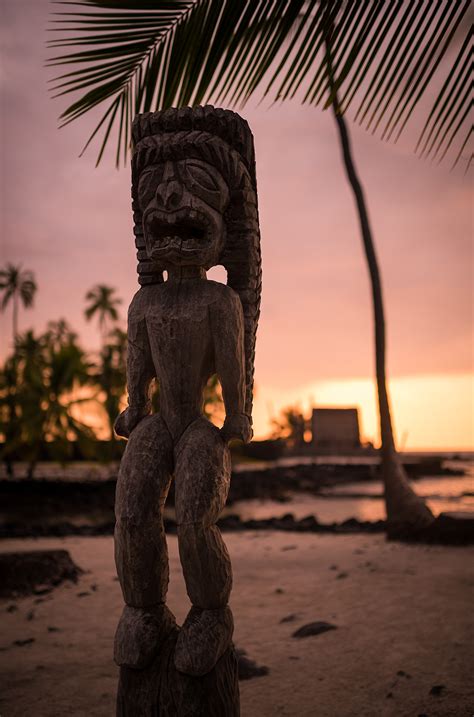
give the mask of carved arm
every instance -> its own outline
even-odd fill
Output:
[[[245,414],[245,391],[246,385],[245,370],[244,335],[244,322],[242,306],[239,297],[229,288],[219,301],[215,302],[210,308],[216,371],[222,387],[226,417],[222,432],[223,440],[239,439],[247,442],[251,440],[252,434],[250,417]]]
[[[128,332],[127,379],[128,400],[129,404],[128,408],[118,416],[114,426],[115,432],[119,435],[128,438],[132,430],[145,416],[149,415],[151,410],[150,385],[156,374],[152,358],[145,317],[138,318],[133,317],[132,304],[129,311]]]

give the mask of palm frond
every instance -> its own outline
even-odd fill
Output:
[[[0,288],[3,289],[9,287],[13,288],[15,290],[17,288],[21,271],[21,266],[17,266],[7,263],[6,268],[0,271]]]
[[[93,304],[87,308],[84,312],[86,320],[90,320],[95,314],[99,307],[97,304]]]
[[[33,280],[27,279],[21,283],[20,288],[20,294],[22,302],[25,307],[29,307],[33,305],[35,293],[36,293],[36,284]]]
[[[428,115],[417,148],[421,156],[445,157],[450,149],[458,162],[469,141],[466,89],[472,72],[470,43],[471,31],[467,18],[471,0],[259,0],[61,0],[57,3],[64,11],[52,14],[50,49],[60,52],[48,61],[49,66],[72,66],[52,81],[54,96],[77,95],[60,117],[62,127],[105,102],[109,103],[85,147],[102,131],[98,163],[113,132],[117,133],[116,164],[126,158],[130,142],[131,119],[137,113],[177,106],[201,104],[213,97],[219,102],[244,105],[255,93],[281,102],[301,95],[301,101],[327,108],[338,94],[342,113],[355,105],[355,119],[366,128],[396,142],[436,76],[441,78],[442,89]],[[331,92],[324,43],[330,32],[334,83]],[[452,66],[447,66],[451,50],[462,33],[466,36]]]
[[[443,144],[443,138],[435,150],[435,145],[441,133],[442,139],[446,134],[446,127],[453,124],[452,120],[472,104],[471,94],[473,63],[472,36],[472,25],[459,51],[455,61],[438,95],[418,141],[416,149],[423,156],[436,158]],[[469,140],[473,127],[469,127],[466,136],[455,161],[456,163]]]
[[[7,287],[4,294],[2,298],[1,307],[1,311],[5,310],[8,305],[9,302],[12,298],[15,292],[13,288]]]

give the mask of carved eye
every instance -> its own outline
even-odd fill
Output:
[[[219,185],[217,180],[209,170],[203,166],[186,162],[186,169],[189,176],[193,182],[207,191],[214,192],[219,192]]]

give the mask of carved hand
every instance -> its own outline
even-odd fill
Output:
[[[134,429],[143,418],[150,414],[151,405],[148,403],[140,406],[130,406],[118,416],[114,424],[114,430],[117,435],[123,437],[128,438],[133,429]]]
[[[225,442],[235,439],[240,440],[246,443],[250,442],[253,435],[253,432],[249,417],[244,414],[231,414],[226,416],[224,424],[221,430],[221,434]]]

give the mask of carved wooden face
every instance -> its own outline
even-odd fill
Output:
[[[138,186],[138,197],[143,216],[143,228],[147,252],[151,260],[156,261],[164,268],[168,265],[194,265],[208,268],[216,263],[225,238],[224,212],[229,202],[229,190],[226,182],[218,170],[206,162],[196,159],[186,159],[146,167],[141,173]]]

